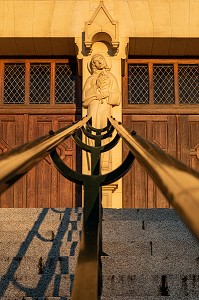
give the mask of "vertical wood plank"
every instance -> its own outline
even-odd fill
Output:
[[[5,153],[6,152],[14,148],[16,144],[17,125],[16,124],[16,116],[10,115],[1,115],[1,122],[0,120],[1,127],[1,131],[0,144],[1,152]],[[12,186],[5,192],[0,196],[0,206],[6,208],[13,207],[14,205],[14,200],[13,202],[14,196],[14,187]]]
[[[127,208],[134,207],[134,184],[133,186],[132,177],[133,179],[135,175],[134,173],[134,169],[131,168],[128,172],[124,177],[122,177],[123,198],[123,208]],[[131,128],[131,118],[132,117],[123,115],[123,123],[129,128]],[[123,144],[123,159],[127,156],[128,152],[128,149],[124,142]]]
[[[174,90],[175,104],[178,105],[179,105],[179,85],[178,70],[178,63],[174,63]]]
[[[50,74],[50,102],[51,104],[55,104],[55,70],[56,66],[55,62],[51,62],[50,67],[51,65]]]
[[[153,63],[150,62],[148,65],[149,71],[149,104],[153,104],[154,102],[154,90],[153,75]]]
[[[13,206],[16,207],[21,208],[23,207],[25,202],[26,202],[26,178],[24,175],[21,179],[16,182],[13,186]],[[19,115],[17,116],[16,117],[16,136],[15,138],[16,142],[16,146],[19,146],[25,143],[24,138],[24,131],[25,127],[24,124],[26,120],[25,119],[24,115]]]
[[[30,88],[30,62],[28,61],[26,61],[25,66],[25,104],[27,105],[29,104]]]
[[[27,182],[26,191],[27,195],[26,202],[26,207],[31,208],[38,207],[37,197],[36,178],[36,170],[34,166],[27,174]],[[37,125],[35,116],[29,116],[28,133],[28,139],[29,141],[33,141],[36,134]]]
[[[157,206],[156,199],[156,189],[154,185],[153,179],[147,173],[146,184],[146,188],[147,192],[146,201],[147,202],[145,206],[148,208],[153,208]],[[146,135],[147,140],[152,141],[153,141],[154,137],[154,130],[153,126],[154,126],[152,119],[147,121],[147,137]]]
[[[183,115],[178,117],[178,135],[177,140],[179,157],[177,158],[180,160],[184,163],[188,165],[189,163],[189,128],[188,119],[188,115]]]

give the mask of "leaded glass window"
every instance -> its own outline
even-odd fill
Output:
[[[0,59],[0,104],[11,104],[36,105],[41,105],[45,108],[44,104],[49,104],[53,106],[59,104],[75,104],[80,105],[80,94],[77,90],[77,83],[80,87],[79,81],[80,79],[76,73],[76,67],[75,62],[72,58],[70,59],[26,59],[21,58],[17,59]]]
[[[55,103],[74,103],[75,101],[75,86],[76,78],[74,70],[72,69],[70,65],[66,64],[56,64],[55,75]]]
[[[175,103],[174,94],[174,80],[173,65],[154,65],[153,68],[153,74],[154,94],[154,103],[157,104],[173,104]]]
[[[128,99],[124,93],[124,105],[135,104],[144,104],[142,103],[153,105],[168,105],[172,104],[177,106],[185,104],[199,104],[199,60],[197,59],[192,60],[186,59],[182,60],[168,59],[133,59],[128,61]],[[126,85],[126,74],[124,77],[124,92]]]
[[[25,64],[14,64],[6,63],[4,67],[4,90],[3,103],[6,104],[23,104],[25,100]]]
[[[199,67],[198,65],[190,64],[180,64],[178,68],[179,84],[179,102],[185,104],[199,104]]]
[[[50,64],[31,64],[30,69],[30,103],[33,104],[45,104],[50,103]]]
[[[149,103],[149,99],[148,74],[148,65],[136,65],[133,64],[129,65],[128,87],[128,91],[129,103],[132,104],[145,104]]]

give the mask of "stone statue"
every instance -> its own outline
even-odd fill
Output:
[[[105,58],[102,54],[99,53],[92,56],[90,64],[90,70],[91,76],[89,76],[84,86],[83,91],[83,104],[84,108],[88,108],[88,114],[92,116],[92,126],[96,128],[104,128],[107,124],[107,117],[111,115],[111,110],[112,106],[120,105],[120,94],[116,77],[110,72],[110,65],[109,67]]]
[[[111,116],[111,112],[112,106],[120,105],[120,93],[116,77],[110,72],[111,67],[107,63],[106,59],[103,54],[99,53],[93,55],[89,66],[89,70],[91,74],[86,81],[83,90],[83,106],[88,109],[88,114],[92,116],[92,126],[96,128],[104,128],[107,124],[107,117]],[[101,159],[101,170],[106,172],[111,170],[112,159],[110,151],[102,154]],[[102,141],[102,145],[107,143],[110,140],[108,139]],[[87,143],[92,144],[91,140]],[[89,164],[89,158],[88,161]]]

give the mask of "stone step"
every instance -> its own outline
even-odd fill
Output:
[[[151,274],[154,272],[165,273],[182,274],[188,272],[197,274],[199,267],[199,261],[198,250],[196,250],[195,255],[185,251],[185,253],[169,253],[164,255],[160,252],[154,253],[151,256],[150,249],[145,254],[143,244],[141,244],[139,248],[136,249],[137,253],[136,254],[130,246],[128,250],[126,245],[122,245],[118,250],[114,244],[112,248],[112,253],[106,251],[110,256],[102,256],[103,274],[111,274],[115,275],[119,272],[125,275],[133,272],[135,274],[139,275],[148,273]],[[0,275],[13,272],[18,275],[24,274],[29,275],[28,274],[37,276],[40,269],[45,267],[57,273],[66,274],[74,273],[78,251],[78,245],[71,244],[71,252],[61,251],[55,248],[44,254],[44,250],[36,249],[33,248],[31,252],[29,250],[27,255],[9,256],[1,255]]]
[[[107,221],[115,221],[113,220],[122,221],[132,220],[145,221],[149,221],[180,220],[180,219],[173,209],[103,209],[103,218]],[[34,219],[40,217],[38,216],[44,217],[48,215],[48,218],[55,219],[60,219],[64,215],[70,215],[70,218],[75,218],[72,220],[77,220],[77,215],[82,215],[82,207],[76,208],[58,208],[54,209],[50,208],[0,208],[0,221],[10,220],[10,218],[17,220],[29,220]]]
[[[65,244],[65,243],[75,241],[79,241],[81,237],[81,232],[80,230],[76,230],[77,226],[71,226],[71,229],[68,229],[63,226],[61,226],[56,230],[51,230],[51,228],[44,230],[34,231],[30,230],[29,232],[9,232],[11,231],[5,232],[1,232],[0,237],[0,244],[2,249],[5,248],[5,249],[11,247],[17,248],[21,245],[25,246],[26,245],[34,245],[38,244],[39,246],[43,245],[44,247],[52,244],[52,242],[57,243],[60,241]]]
[[[13,219],[21,221],[31,221],[32,219],[36,219],[39,217],[44,219],[47,215],[49,220],[57,220],[61,219],[64,215],[69,215],[70,219],[75,221],[82,216],[82,208],[53,209],[47,208],[42,209],[34,208],[1,208],[0,211],[0,221],[4,221],[8,220]],[[106,221],[150,221],[179,221],[180,219],[173,209],[103,209],[103,219]]]
[[[102,257],[103,271],[103,295],[102,300],[159,299],[168,295],[172,300],[183,299],[199,299],[199,244],[172,209],[104,209],[103,222],[103,251],[109,255]],[[0,209],[0,255],[1,259],[0,268],[0,299],[10,300],[15,299],[19,300],[26,299],[55,299],[70,300],[73,279],[79,245],[82,223],[82,208],[73,209]]]
[[[110,298],[109,296],[107,297],[101,297],[101,300],[164,300],[165,298],[164,296],[154,297],[127,297],[121,296],[123,297],[118,297]],[[0,299],[5,300],[71,300],[71,298],[69,297],[21,297],[16,299],[16,298],[11,299],[7,297],[3,297]],[[193,297],[193,298],[188,296],[187,298],[186,295],[183,299],[184,300],[198,300],[199,298],[199,297]],[[175,299],[173,297],[172,300],[182,300],[182,298],[177,297],[176,299],[176,296]]]
[[[190,232],[188,228],[180,221],[175,221],[175,222],[171,220],[167,221],[139,221],[107,221],[102,222],[103,228],[103,240],[110,242],[118,241],[123,242],[130,241],[158,240],[156,241],[163,240],[185,240],[185,241],[189,240],[193,240],[193,236]]]
[[[29,257],[25,256],[22,258],[18,257],[14,257],[10,258],[4,257],[1,256],[0,276],[14,276],[18,277],[27,276],[34,276],[38,277],[38,275],[44,272],[48,272],[50,274],[74,274],[77,259],[77,255],[75,256],[62,256],[58,253],[52,256],[44,257],[40,256]]]
[[[113,297],[107,296],[108,297],[104,296],[106,297],[101,297],[101,300],[164,300],[165,298],[165,296],[161,296],[155,297],[156,296],[149,297],[151,296],[147,297],[145,296],[143,297],[134,297],[130,296],[130,297],[121,296],[117,297],[118,296]],[[170,296],[170,299],[175,300],[198,300],[199,298],[199,297],[194,296],[192,297],[190,296],[178,297],[175,296],[175,298],[171,298]]]
[[[16,216],[16,211],[19,218],[19,216],[23,216],[27,217],[27,213],[31,216],[37,216],[41,214],[41,213],[45,214],[47,213],[51,215],[52,216],[56,216],[59,214],[66,214],[66,213],[71,215],[75,214],[82,213],[82,207],[78,207],[74,208],[1,208],[0,210],[0,214],[1,218],[6,218],[6,215],[12,216]]]
[[[27,256],[38,257],[42,256],[43,257],[50,255],[50,256],[58,254],[62,256],[75,256],[79,248],[79,232],[71,232],[71,238],[67,237],[63,238],[56,238],[52,241],[44,241],[40,239],[36,238],[30,239],[28,238],[23,241],[15,242],[10,241],[5,243],[1,242],[0,245],[0,256],[11,258],[9,257],[22,257]]]
[[[114,218],[106,218],[106,214],[117,217],[117,210],[105,210],[104,223],[103,221],[104,235],[104,240],[111,240],[113,241],[118,239],[118,237],[122,240],[132,240],[132,236],[134,236],[136,240],[143,239],[149,239],[153,236],[154,239],[162,239],[166,234],[166,238],[176,238],[176,234],[178,233],[178,239],[186,239],[192,236],[187,229],[178,218],[165,219],[166,215],[171,216],[175,215],[172,210],[167,210],[167,214],[162,211],[158,213],[152,210],[148,211],[148,215],[155,215],[159,217],[153,220],[148,217],[148,221],[146,218],[147,214],[145,209],[142,213],[137,212],[137,210],[131,210],[126,212],[125,214],[121,212],[119,216],[125,217],[124,221],[120,218],[114,221]],[[55,214],[47,214],[44,218],[42,217],[38,219],[27,217],[27,213],[19,222],[18,212],[15,218],[13,214],[12,222],[7,222],[0,219],[1,232],[4,232],[12,235],[12,240],[16,234],[14,233],[19,231],[21,235],[23,235],[31,230],[31,232],[43,231],[52,232],[55,234],[60,226],[61,222],[65,230],[81,230],[82,226],[82,222],[78,221],[82,218],[81,214],[76,214],[71,218],[70,214],[63,214],[61,217],[57,216],[54,220]],[[165,217],[161,221],[157,219],[161,217]],[[129,215],[133,218],[128,221]],[[20,211],[25,209],[19,209]],[[7,216],[9,220],[11,218]],[[0,236],[1,239],[2,234]]]
[[[10,297],[1,297],[1,300],[71,300],[71,297],[23,297],[15,298],[15,297],[11,299]]]
[[[48,220],[52,222],[59,221],[64,217],[69,220],[74,221],[80,220],[82,217],[82,208],[71,208],[57,209],[45,208],[41,209],[37,208],[1,208],[0,211],[0,222],[5,223],[3,222],[9,221],[9,224],[11,219],[14,221],[30,222],[30,223],[37,220],[43,221],[44,220]]]
[[[43,274],[35,276],[31,275],[26,276],[26,274],[22,274],[21,276],[5,276],[0,278],[0,300],[2,297],[6,297],[11,300],[12,299],[19,299],[25,297],[70,297],[72,290],[72,286],[74,278],[74,274],[51,274],[45,271]]]
[[[190,297],[187,299],[197,299],[199,296],[199,274],[192,274],[188,273],[180,274],[147,274],[138,275],[133,273],[127,275],[119,274],[115,275],[107,275],[103,276],[103,297],[108,297],[109,299],[119,297],[130,297],[132,300],[135,297],[144,297],[146,300],[148,296],[149,297],[170,296],[171,299],[186,299],[186,297]]]
[[[119,238],[122,240],[132,240],[132,237],[137,240],[144,240],[142,239],[150,240],[150,236],[152,236],[156,239],[164,239],[168,237],[172,239],[184,239],[182,240],[192,239],[192,236],[186,226],[180,222],[148,222],[134,221],[123,221],[119,222],[111,221],[103,221],[103,227],[104,239],[116,240]],[[81,231],[82,227],[82,221],[68,221],[62,222],[51,222],[49,221],[38,226],[38,225],[23,222],[12,222],[12,226],[9,224],[0,224],[2,230],[0,234],[0,238],[4,238],[5,235],[10,236],[10,239],[14,240],[16,236],[18,239],[27,235],[27,233],[36,233],[38,232],[42,234],[48,233],[53,231],[54,235],[60,230],[67,232],[72,230],[76,230]]]
[[[188,272],[196,274],[199,274],[199,261],[193,258],[189,258],[188,255],[186,257],[182,257],[176,256],[165,259],[160,260],[155,258],[150,259],[144,258],[140,258],[135,259],[134,257],[130,257],[125,260],[120,257],[116,258],[108,258],[104,257],[102,260],[103,274],[117,274],[121,273],[123,274],[127,274],[131,273],[139,275],[148,273],[152,274],[155,272],[177,274],[183,274],[184,272]]]
[[[103,234],[104,239],[112,241],[120,239],[122,241],[126,241],[134,239],[135,240],[142,240],[146,239],[148,240],[152,237],[157,240],[166,238],[173,239],[181,239],[185,240],[194,238],[185,225],[180,221],[163,221],[165,222],[155,221],[157,222],[149,221],[103,221]],[[4,223],[0,222],[1,230],[0,239],[4,239],[6,234],[9,238],[9,234],[13,240],[17,234],[20,239],[20,235],[24,237],[28,233],[46,232],[51,232],[53,231],[55,235],[58,230],[62,230],[68,231],[73,230],[77,230],[81,231],[82,227],[82,221],[77,221],[65,220],[54,222],[50,222],[49,220],[38,224],[34,222],[33,223],[13,221],[11,225],[8,221]]]
[[[124,297],[126,296],[118,297],[113,297],[107,296],[109,297],[101,297],[101,300],[164,300],[165,298],[165,296],[153,297],[155,296],[149,297]],[[16,298],[11,299],[7,297],[3,297],[0,299],[5,300],[71,300],[71,298],[69,297],[21,297],[16,299]],[[183,297],[183,300],[198,300],[199,298],[199,297],[185,297],[187,296]],[[176,299],[172,298],[172,300],[182,300],[182,298],[176,297],[174,298]]]
[[[155,209],[126,209],[122,208],[120,209],[103,209],[103,219],[107,221],[107,220],[112,221],[116,220],[117,221],[126,221],[130,220],[130,221],[134,220],[143,221],[165,221],[172,220],[176,221],[176,220],[180,221],[180,217],[177,215],[173,209],[168,209],[164,208],[164,209],[159,208]]]
[[[0,208],[0,221],[4,221],[8,220],[13,219],[21,221],[31,221],[29,220],[40,218],[48,216],[48,219],[54,220],[61,219],[65,215],[70,216],[70,219],[74,221],[81,217],[82,213],[82,208],[56,208],[58,209],[44,208]],[[103,209],[103,219],[106,221],[138,221],[169,221],[167,220],[174,221],[179,221],[180,219],[173,209]]]
[[[135,261],[139,259],[145,260],[168,261],[173,258],[176,259],[177,257],[182,258],[186,261],[196,261],[199,265],[199,244],[195,239],[186,242],[185,240],[171,240],[157,241],[152,239],[147,241],[113,242],[103,242],[103,251],[109,256],[104,258],[122,261],[128,261],[130,258]],[[80,233],[78,231],[74,231],[66,234],[63,239],[56,238],[52,241],[50,239],[51,235],[49,232],[49,241],[44,241],[35,237],[32,239],[27,239],[17,242],[12,242],[12,240],[5,242],[1,241],[0,255],[6,259],[10,260],[11,257],[17,257],[21,258],[26,257],[44,257],[57,255],[58,251],[60,256],[74,256],[78,253],[80,237]]]
[[[109,299],[116,299],[120,297],[133,299],[137,297],[142,297],[144,298],[151,297],[151,299],[162,296],[168,296],[172,299],[185,299],[189,297],[188,299],[197,299],[199,296],[199,275],[187,273],[182,275],[178,274],[145,274],[139,275],[131,274],[125,275],[121,274],[113,275],[107,275],[103,276],[103,297]],[[0,298],[7,296],[10,299],[19,299],[23,297],[70,297],[71,293],[74,276],[72,275],[55,274],[52,276],[48,274],[43,274],[39,277],[31,276],[15,277],[13,281],[12,278],[3,278],[3,285],[0,279]]]
[[[33,232],[44,230],[52,230],[56,231],[62,225],[65,229],[66,230],[76,229],[81,230],[82,228],[82,221],[78,221],[70,220],[70,219],[66,217],[61,219],[62,220],[57,219],[56,221],[49,220],[47,216],[45,219],[40,221],[36,220],[29,221],[29,219],[26,223],[24,219],[24,221],[12,220],[12,222],[6,222],[0,221],[0,227],[3,232],[11,232],[15,233],[20,232],[20,233],[25,232],[29,232],[30,230]]]
[[[194,239],[186,241],[187,240],[168,240],[163,240],[156,241],[151,240],[141,241],[132,240],[134,241],[120,242],[121,241],[113,242],[109,242],[103,241],[103,251],[111,257],[115,258],[119,256],[126,257],[131,257],[135,258],[140,256],[149,258],[154,257],[166,258],[174,256],[192,256],[196,258],[199,256],[199,245],[198,241]]]

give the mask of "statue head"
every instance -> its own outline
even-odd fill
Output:
[[[90,69],[92,74],[96,73],[99,70],[108,70],[106,71],[110,70],[110,67],[109,67],[105,58],[102,53],[98,53],[94,55],[93,55],[91,59],[90,65]]]

